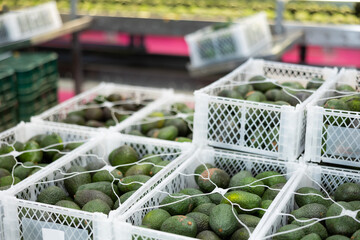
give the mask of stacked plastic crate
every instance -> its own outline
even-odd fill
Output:
[[[17,124],[18,120],[17,113],[18,102],[17,101],[16,79],[15,74],[13,70],[8,68],[0,68],[0,116],[1,114],[0,123],[0,131],[3,131]]]
[[[49,108],[57,104],[57,88],[58,80],[57,59],[57,55],[54,53],[23,53],[19,54],[16,54],[11,57],[0,62],[0,67],[14,70],[16,77],[16,88],[18,104],[18,121],[26,121],[30,120],[30,117],[40,113]]]

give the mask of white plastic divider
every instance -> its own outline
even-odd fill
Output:
[[[135,113],[132,118],[132,125],[128,124],[127,126],[123,125],[122,126],[118,125],[114,127],[109,128],[114,131],[120,131],[123,133],[127,134],[132,130],[141,130],[141,122],[150,114],[156,111],[158,111],[171,110],[171,106],[175,103],[179,102],[189,104],[194,108],[195,101],[194,96],[190,95],[178,94],[174,94],[174,95],[168,98],[169,99],[164,98],[162,102],[157,105],[154,104],[148,107],[143,111]],[[191,115],[180,113],[179,113],[178,112],[177,117],[183,118],[183,119]],[[170,116],[170,118],[174,118],[176,116]],[[164,117],[165,120],[168,117]],[[155,120],[158,121],[158,119]],[[125,126],[126,128],[123,127]]]
[[[30,183],[22,186],[22,188],[2,198],[4,207],[4,221],[5,239],[13,240],[20,239],[42,239],[42,233],[44,229],[47,231],[56,230],[65,236],[66,240],[95,240],[99,239],[104,240],[109,240],[113,239],[113,235],[110,223],[113,215],[120,214],[127,211],[131,206],[141,199],[164,179],[182,164],[191,154],[193,150],[193,145],[189,144],[183,144],[153,139],[147,139],[134,136],[128,136],[108,131],[104,131],[97,135],[96,139],[84,145],[81,151],[76,151],[72,156],[67,156],[61,161],[57,161],[53,165],[35,176]],[[92,213],[35,202],[39,193],[47,187],[55,185],[65,190],[64,183],[65,172],[72,166],[98,166],[100,170],[92,170],[91,172],[102,170],[111,170],[116,167],[111,167],[108,161],[108,157],[112,150],[125,144],[134,148],[141,157],[147,154],[157,154],[165,160],[170,160],[171,163],[149,180],[135,193],[117,209],[110,212],[109,216],[101,213]]]
[[[327,109],[323,107],[327,100],[342,96],[335,96],[340,93],[336,91],[336,87],[340,84],[348,84],[356,89],[360,80],[360,73],[355,70],[348,70],[342,69],[336,78],[336,82],[332,83],[327,90],[322,91],[313,101],[308,104],[307,109],[308,114],[307,119],[307,128],[305,153],[304,157],[306,161],[315,162],[323,162],[335,164],[359,167],[360,165],[360,147],[359,143],[360,139],[360,112],[331,109]],[[354,93],[343,93],[348,96],[358,94],[358,92]]]
[[[280,202],[275,210],[270,217],[268,221],[268,225],[272,225],[274,232],[270,235],[262,239],[271,239],[278,229],[284,225],[288,224],[288,217],[290,216],[290,212],[298,208],[298,207],[295,201],[295,193],[299,188],[306,187],[311,187],[320,190],[323,194],[324,192],[326,199],[333,195],[334,192],[339,185],[350,182],[355,183],[360,183],[360,178],[359,171],[352,170],[348,169],[344,169],[332,167],[321,166],[319,165],[312,164],[308,165],[304,165],[302,169],[296,173],[296,176],[290,187],[287,189],[286,193],[282,198]],[[265,231],[261,231],[259,233],[261,234]]]
[[[131,98],[136,103],[142,103],[146,100],[153,99],[153,101],[136,112],[138,113],[144,111],[149,107],[160,104],[164,99],[169,98],[173,93],[173,89],[164,89],[143,87],[117,84],[111,83],[106,83],[102,82],[97,86],[70,99],[38,115],[31,118],[31,122],[42,122],[47,124],[64,126],[69,127],[74,127],[84,129],[88,131],[99,131],[100,128],[95,128],[71,124],[61,123],[60,121],[66,118],[67,114],[72,111],[75,111],[94,99],[97,95],[105,95],[105,96],[115,93],[120,94],[127,98]],[[132,116],[119,123],[117,127],[121,129],[133,123]],[[100,103],[99,106],[103,106]]]
[[[242,170],[248,170],[254,175],[264,171],[276,171],[283,175],[288,181],[278,194],[253,232],[254,239],[260,239],[260,235],[256,233],[262,230],[264,235],[273,233],[276,227],[268,224],[268,220],[295,179],[301,165],[294,162],[281,162],[268,157],[237,152],[216,149],[208,147],[209,148],[198,149],[195,154],[178,168],[151,192],[146,197],[139,201],[128,211],[117,216],[113,221],[113,228],[115,240],[138,240],[142,239],[161,240],[178,240],[195,239],[187,237],[140,227],[143,217],[150,211],[160,205],[160,203],[168,194],[176,193],[185,188],[196,188],[197,186],[194,177],[194,171],[198,165],[209,163],[227,172],[232,176]],[[215,188],[214,193],[225,194],[227,189]]]
[[[306,113],[306,106],[318,93],[327,88],[330,83],[335,81],[335,77],[337,73],[337,69],[323,68],[251,59],[229,74],[206,87],[195,92],[194,142],[200,145],[208,145],[216,147],[265,155],[276,157],[277,159],[288,161],[295,160],[303,152],[305,145]],[[222,97],[216,96],[220,91],[226,89],[230,89],[235,86],[247,83],[251,77],[257,75],[265,76],[271,80],[275,80],[281,83],[287,81],[297,81],[304,84],[316,77],[325,79],[325,82],[322,86],[303,102],[300,103],[295,106],[283,106]],[[254,141],[249,141],[249,137],[257,133],[264,137]],[[270,135],[266,130],[267,127],[270,130],[277,129],[279,130]]]
[[[190,53],[191,65],[194,67],[199,67],[207,64],[229,60],[244,57],[248,57],[260,50],[264,49],[266,47],[270,46],[272,38],[270,29],[265,12],[261,12],[252,16],[237,20],[229,26],[221,29],[215,30],[211,27],[206,27],[193,33],[187,35],[185,39],[189,47]]]

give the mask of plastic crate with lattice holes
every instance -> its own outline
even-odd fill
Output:
[[[44,234],[54,234],[53,236],[63,236],[62,239],[75,240],[100,240],[112,239],[111,216],[117,213],[125,212],[133,205],[142,198],[181,164],[192,152],[192,145],[152,139],[141,138],[134,136],[127,136],[116,133],[104,132],[104,135],[98,135],[97,139],[88,143],[81,151],[77,151],[72,157],[58,163],[50,169],[37,175],[32,181],[9,196],[3,197],[4,213],[5,239],[43,239]],[[69,189],[64,181],[79,174],[79,167],[84,167],[87,171],[80,173],[88,175],[105,170],[110,172],[120,166],[124,167],[127,164],[111,166],[108,159],[111,152],[124,145],[130,146],[137,152],[139,159],[148,154],[152,154],[170,162],[166,165],[157,165],[156,161],[152,165],[160,167],[160,171],[146,181],[138,180],[141,187],[115,210],[111,210],[109,206],[106,207],[108,212],[95,213],[52,205],[37,201],[39,194],[49,187],[64,190],[69,197],[76,197],[77,192],[72,196]],[[99,182],[103,185],[110,186],[108,194],[113,202],[121,196],[116,186],[124,181],[116,182],[114,177],[112,182]],[[119,153],[118,158],[122,158],[123,154],[128,154],[127,150]],[[144,161],[132,163],[134,165],[141,165]],[[76,170],[71,174],[70,168],[75,166]],[[108,199],[105,205],[110,204]],[[93,178],[93,183],[98,183]],[[130,165],[132,161],[126,163]],[[126,182],[121,185],[126,186]]]
[[[186,36],[185,38],[189,48],[191,63],[192,67],[199,67],[207,64],[229,60],[244,57],[248,57],[260,50],[263,49],[271,44],[272,38],[269,25],[265,13],[261,13],[242,19],[237,20],[235,23],[224,24],[224,27],[216,30],[217,26],[204,28]]]
[[[175,140],[179,137],[178,141],[182,141],[181,138],[185,137],[188,139],[192,139],[193,126],[193,122],[194,97],[190,95],[175,94],[169,99],[164,99],[162,103],[158,105],[153,105],[145,110],[139,113],[135,114],[132,120],[133,123],[126,128],[120,132],[123,133],[132,135],[141,134],[142,136],[153,137],[155,138],[156,132],[154,134],[150,134],[151,130],[160,127],[175,126],[178,130],[176,135],[173,135],[171,140]],[[157,114],[156,116],[150,117],[152,113],[162,113],[163,116]],[[173,122],[176,120],[181,119],[182,121]],[[115,126],[114,130],[116,131],[119,129]]]
[[[114,233],[115,239],[123,240],[128,239],[138,240],[142,239],[161,240],[174,239],[178,240],[195,239],[178,235],[146,228],[140,226],[145,215],[152,210],[156,209],[160,206],[163,199],[171,194],[176,193],[186,188],[198,188],[195,178],[194,170],[200,165],[204,165],[204,169],[210,171],[205,164],[211,164],[215,167],[223,170],[232,177],[241,171],[249,171],[253,176],[266,171],[276,171],[281,175],[273,175],[273,177],[283,176],[287,179],[287,183],[282,185],[281,191],[276,184],[272,189],[279,192],[261,219],[256,228],[266,229],[271,232],[270,225],[266,224],[269,217],[279,201],[296,176],[298,164],[293,162],[285,162],[275,161],[274,159],[256,155],[215,149],[211,148],[199,149],[190,159],[189,159],[145,197],[124,214],[118,216],[113,222]],[[209,193],[196,193],[192,196],[209,196],[213,193],[221,193],[224,197],[227,192],[231,193],[228,188],[222,188],[214,183],[215,187],[213,191]],[[254,214],[253,208],[247,209],[242,205],[242,214],[252,214],[247,212]],[[190,191],[189,195],[179,199],[179,203],[191,197]],[[237,211],[235,206],[241,206],[234,203],[232,208],[233,214]],[[237,219],[241,225],[238,227],[244,226],[240,219]],[[205,176],[203,172],[200,177]],[[255,208],[259,210],[263,208]]]
[[[222,148],[255,153],[276,157],[282,160],[295,160],[304,150],[306,118],[305,114],[306,106],[322,88],[326,88],[329,83],[335,80],[337,69],[314,67],[250,59],[231,73],[210,85],[195,92],[194,140],[194,142]],[[237,87],[249,86],[249,80],[260,75],[266,80],[262,81],[255,81],[256,84],[274,84],[283,91],[277,96],[290,98],[292,105],[286,104],[282,101],[282,105],[265,102],[258,102],[218,96],[222,92],[235,89]],[[325,79],[325,83],[317,90],[307,90],[290,88],[279,84],[300,84],[302,88],[315,78]],[[297,94],[291,96],[292,92]]]
[[[287,193],[283,197],[281,201],[269,220],[268,224],[272,225],[275,231],[270,235],[268,235],[266,239],[270,239],[276,235],[280,235],[280,239],[282,233],[276,233],[284,225],[290,224],[290,217],[297,217],[290,213],[299,208],[295,199],[297,196],[301,196],[305,197],[310,194],[314,198],[321,199],[329,202],[327,207],[335,202],[334,198],[334,193],[339,186],[345,183],[360,183],[360,176],[358,171],[353,170],[330,167],[315,165],[304,165],[302,171],[295,173],[298,175],[293,182],[291,186],[287,189]],[[327,217],[325,215],[321,218],[308,218],[312,220],[312,224],[305,220],[304,224],[309,224],[309,227],[318,222],[325,223],[326,219],[332,218],[337,219],[334,214]],[[344,210],[341,215],[354,218],[356,215],[356,211]],[[311,193],[305,193],[303,189],[297,194],[297,190],[304,187],[315,188]],[[341,235],[338,233],[328,231],[329,236],[332,235]],[[349,225],[349,219],[345,219],[339,220],[338,224],[345,220]],[[317,233],[325,234],[323,229]],[[302,227],[302,231],[306,229],[306,227]],[[343,197],[350,197],[348,194]],[[317,216],[316,212],[313,216]],[[257,232],[261,234],[261,231]]]
[[[95,131],[100,128],[108,126],[118,125],[117,127],[121,129],[133,123],[132,117],[136,112],[140,112],[152,105],[157,105],[162,102],[163,98],[170,98],[174,90],[168,89],[151,88],[107,83],[102,83],[97,86],[46,111],[32,118],[31,121],[38,122],[46,122],[46,123],[85,129],[89,131]],[[86,118],[86,110],[96,109],[95,113],[91,113],[92,117]],[[111,101],[106,98],[114,94],[117,94]],[[100,117],[97,117],[98,113],[98,109],[101,109]],[[107,125],[108,120],[112,122]],[[69,116],[73,114],[78,116]]]
[[[332,84],[329,89],[321,94],[308,105],[307,109],[308,115],[305,154],[305,160],[313,162],[321,162],[358,167],[360,166],[360,149],[359,145],[360,139],[360,114],[356,108],[352,111],[341,108],[337,109],[337,105],[332,108],[325,108],[324,105],[330,100],[343,98],[341,97],[359,98],[359,92],[343,92],[335,90],[337,87],[345,84],[351,86],[354,90],[357,89],[360,79],[360,72],[353,70],[342,70],[338,75],[336,83]],[[346,101],[350,103],[355,101]]]

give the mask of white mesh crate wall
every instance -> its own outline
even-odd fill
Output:
[[[360,79],[360,72],[356,72],[355,70],[342,70],[338,75],[336,83],[331,84],[329,91],[325,91],[312,101],[307,108],[308,115],[307,124],[306,144],[305,153],[305,160],[313,162],[324,162],[343,165],[354,166],[360,166],[360,149],[359,145],[360,137],[360,113],[352,111],[345,111],[333,109],[326,109],[322,107],[328,99],[335,96],[335,92],[334,91],[339,84],[348,84],[356,88]]]
[[[281,227],[288,224],[288,217],[284,214],[288,214],[292,211],[298,208],[298,207],[295,201],[295,196],[294,192],[298,189],[304,187],[311,187],[319,190],[324,193],[326,197],[332,196],[334,192],[338,186],[344,183],[350,182],[355,183],[360,183],[360,176],[358,171],[329,167],[314,165],[303,165],[302,171],[297,172],[296,177],[291,185],[287,190],[281,201],[269,220],[269,224],[273,224],[272,228],[276,231]],[[266,239],[271,239],[270,237]],[[328,196],[325,194],[329,194]]]
[[[210,85],[202,89],[195,92],[194,140],[198,144],[207,144],[213,146],[222,148],[256,153],[276,157],[282,160],[294,160],[303,152],[305,143],[305,128],[306,124],[305,111],[305,107],[308,102],[316,96],[317,92],[327,87],[330,82],[335,80],[337,69],[332,69],[280,63],[268,61],[251,59],[231,73]],[[278,80],[280,83],[286,81],[298,81],[304,84],[315,77],[323,78],[328,81],[320,87],[320,89],[303,102],[295,107],[291,106],[279,106],[275,105],[220,97],[216,95],[223,89],[228,89],[237,84],[243,84],[256,75],[263,75],[271,79]],[[265,138],[259,138],[255,141],[251,141],[251,137],[258,132],[260,135],[264,134]],[[267,131],[275,128],[280,130],[269,135]]]
[[[47,187],[55,185],[65,190],[63,179],[65,175],[63,174],[72,166],[79,165],[85,167],[90,165],[94,166],[106,163],[106,166],[102,169],[108,169],[108,156],[112,150],[125,144],[133,147],[141,157],[147,154],[167,154],[162,158],[173,162],[166,166],[163,170],[153,177],[145,184],[123,204],[116,210],[110,212],[110,217],[112,214],[124,212],[130,208],[136,202],[141,199],[159,183],[164,178],[180,165],[187,157],[191,150],[191,145],[174,143],[170,143],[163,141],[122,135],[108,132],[106,136],[98,137],[98,140],[89,142],[82,150],[58,163],[50,169],[37,175],[32,182],[23,187],[12,196],[8,196],[4,201],[5,219],[4,217],[5,233],[5,237],[10,240],[21,239],[42,239],[43,228],[62,231],[65,235],[65,239],[69,240],[112,239],[112,233],[111,229],[110,218],[104,214],[98,213],[91,213],[35,202],[37,197],[41,191]]]
[[[145,110],[141,112],[134,114],[132,121],[133,123],[124,129],[121,129],[122,127],[118,125],[113,128],[110,129],[117,131],[123,130],[120,132],[124,133],[128,133],[132,130],[141,130],[141,121],[145,119],[147,116],[153,112],[158,111],[164,111],[171,110],[171,106],[175,103],[179,102],[188,104],[189,106],[194,108],[194,97],[190,95],[187,95],[175,94],[169,99],[164,99],[163,102],[158,105],[153,105],[149,107]],[[178,117],[182,117],[180,112]],[[188,116],[183,114],[184,118]]]
[[[120,215],[117,219],[113,221],[114,235],[116,240],[163,240],[174,239],[178,240],[195,239],[182,236],[140,227],[143,217],[150,211],[158,206],[163,199],[169,194],[176,193],[185,188],[197,188],[193,173],[198,165],[208,163],[212,164],[219,168],[224,170],[232,176],[242,170],[248,170],[254,175],[264,171],[277,171],[282,174],[288,179],[287,183],[280,192],[256,228],[266,228],[271,233],[274,227],[265,224],[271,213],[294,179],[298,167],[298,163],[274,161],[273,159],[261,156],[222,150],[217,150],[210,148],[198,150],[195,154],[160,184],[147,196],[140,201],[124,214]]]
[[[163,98],[170,98],[174,90],[168,89],[161,89],[142,87],[125,85],[121,85],[110,83],[101,83],[96,87],[78,95],[32,118],[31,121],[36,122],[40,122],[53,123],[56,125],[60,125],[69,127],[73,127],[85,129],[89,131],[97,131],[99,128],[94,128],[76,125],[71,124],[61,123],[61,120],[65,119],[68,113],[82,107],[87,103],[93,100],[96,96],[101,95],[107,96],[111,94],[116,93],[123,95],[124,97],[133,99],[135,103],[141,103],[152,98],[154,101],[150,103],[138,111],[139,113],[152,105],[157,105],[161,102]],[[132,117],[129,118],[119,123],[119,129],[132,123]]]
[[[192,67],[198,67],[209,64],[248,56],[270,45],[272,38],[269,25],[267,21],[265,13],[261,13],[242,19],[237,20],[234,24],[228,27],[214,31],[210,26],[190,34],[185,37],[187,43],[189,47],[191,63]]]

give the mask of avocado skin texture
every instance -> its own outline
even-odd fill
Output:
[[[193,212],[199,212],[207,215],[208,216],[209,216],[211,211],[216,205],[217,204],[211,203],[203,203],[205,204],[198,205],[198,206],[194,208]]]
[[[343,201],[347,202],[352,201],[356,201],[360,200],[360,184],[354,183],[345,183],[337,187],[334,194],[335,201]]]
[[[246,214],[239,214],[238,217],[241,222],[245,225],[249,227],[255,228],[257,226],[261,219],[258,217],[252,215]]]
[[[212,209],[211,214],[210,212],[209,224],[211,228],[219,237],[224,238],[231,236],[239,227],[239,223],[236,218],[234,214],[231,206],[227,204],[219,204]]]
[[[118,187],[121,192],[124,193],[135,190],[137,190],[143,186],[151,177],[146,175],[132,175],[134,176],[129,176],[121,179],[118,184]]]
[[[311,233],[307,235],[300,239],[303,240],[319,240],[323,239],[317,234],[315,233]]]
[[[114,204],[112,200],[109,196],[104,193],[97,190],[80,190],[76,192],[74,199],[77,204],[81,207],[82,207],[88,202],[95,199],[100,199],[107,203],[108,204],[110,208],[112,208]]]
[[[310,225],[310,226],[303,228],[303,229],[306,235],[307,234],[315,233],[321,237],[321,239],[326,239],[328,236],[327,230],[326,229],[322,224],[318,222],[314,224],[315,220],[311,220],[307,218],[300,218],[299,221],[295,220],[292,222],[290,223],[292,224],[300,226],[300,227]],[[302,221],[306,221],[307,222],[300,222]],[[307,221],[308,219],[310,221]],[[313,224],[311,225],[309,224]]]
[[[286,183],[286,179],[284,176],[277,172],[273,171],[266,171],[261,173],[260,172],[257,176],[256,174],[256,179],[262,180],[262,181],[265,185],[270,186],[280,183]]]
[[[358,230],[352,235],[351,240],[360,240],[360,229]]]
[[[81,190],[97,190],[102,192],[107,195],[114,201],[116,201],[120,195],[118,187],[116,185],[109,182],[104,181],[102,182],[98,182],[85,184],[78,187],[78,191]]]
[[[65,200],[67,196],[64,190],[56,186],[51,186],[49,187],[48,187],[42,191],[40,193],[37,197],[37,202],[54,205],[58,202],[62,200]]]
[[[243,191],[232,191],[225,194],[225,198],[220,202],[223,204],[232,204],[230,203],[238,204],[241,208],[250,210],[251,209],[260,207],[261,203],[261,199],[258,195],[251,193]],[[238,213],[252,213],[249,211],[245,211],[239,208],[238,206],[234,206]]]
[[[65,189],[66,189],[70,196],[73,196],[81,185],[83,185],[91,183],[91,176],[84,167],[78,166],[71,166],[67,171],[68,175],[70,173],[75,173],[79,172],[79,174],[73,174],[75,175],[71,177],[64,180]]]
[[[315,194],[319,195],[321,196],[312,195],[302,195],[296,194],[295,197],[295,201],[299,207],[301,207],[311,203],[318,203],[328,207],[333,203],[331,200],[326,200],[321,197],[322,196],[325,197],[323,193],[322,194],[319,190],[309,187],[304,187],[297,190],[296,193],[305,194],[310,194],[308,193]]]
[[[205,195],[204,194],[203,192],[197,189],[193,188],[186,188],[180,191],[180,193],[182,193],[186,195],[194,196],[193,199],[194,204],[194,208],[195,208],[200,205],[207,203],[211,203],[211,201],[209,197]],[[194,195],[201,195],[195,197]]]
[[[232,234],[232,235],[230,239],[231,240],[248,240],[250,236],[250,235],[247,229],[245,228],[241,228],[237,230]],[[253,232],[254,228],[249,227],[250,232]]]
[[[293,224],[289,224],[282,227],[276,232],[279,233],[287,231],[292,230],[298,229],[296,231],[291,232],[283,234],[278,235],[273,237],[273,240],[290,240],[288,239],[295,240],[300,240],[305,236],[305,232],[301,229],[299,229],[298,230],[299,226]]]
[[[342,235],[350,237],[359,229],[360,229],[360,223],[356,222],[352,217],[346,216],[340,216],[342,212],[342,209],[338,204],[340,205],[347,210],[355,211],[353,210],[355,210],[349,203],[340,201],[340,202],[335,203],[330,206],[326,214],[326,217],[337,216],[339,216],[339,218],[328,219],[325,221],[326,225],[327,228],[330,234],[335,235]],[[359,221],[359,215],[357,218],[358,218]]]
[[[291,212],[291,215],[293,215],[297,218],[295,219],[304,218],[320,218],[320,219],[325,217],[328,210],[327,207],[321,204],[315,203],[310,203],[312,204],[308,204],[298,209]]]
[[[189,213],[185,216],[193,218],[197,226],[197,228],[198,232],[199,232],[211,229],[210,228],[209,225],[209,216],[208,216],[205,214],[197,212],[193,212]]]
[[[199,233],[196,237],[197,239],[208,240],[221,240],[221,238],[219,238],[213,231],[205,230],[207,231],[203,231]]]
[[[331,236],[325,239],[328,240],[350,240],[348,237],[340,235],[335,235]],[[351,240],[353,240],[352,238]]]
[[[213,191],[216,187],[223,188],[227,188],[229,184],[230,180],[230,177],[225,171],[218,168],[210,168],[212,169],[205,170],[198,179],[197,183],[202,191],[207,193]],[[211,178],[209,179],[213,182],[210,182],[208,178]]]
[[[194,174],[197,174],[194,176],[196,183],[199,177],[198,175],[202,174],[206,169],[209,169],[214,168],[216,167],[211,164],[207,163],[203,164],[202,164],[198,166],[197,167],[194,172]]]
[[[125,173],[131,166],[132,165],[124,166],[120,166],[119,165],[129,164],[137,162],[139,159],[139,157],[137,153],[131,146],[124,145],[120,147],[115,149],[110,153],[109,157],[109,161],[112,166],[119,166],[119,167],[116,167],[123,173]]]
[[[169,204],[165,206],[161,206],[160,208],[168,212],[172,215],[185,215],[190,212],[193,209],[194,205],[193,198],[189,197],[182,193],[175,193],[165,197],[161,202],[160,205],[162,205]]]
[[[94,213],[95,212],[99,212],[103,213],[107,215],[111,210],[107,203],[102,200],[98,199],[97,199],[90,201],[83,206],[82,210],[85,211]]]
[[[166,211],[162,209],[154,209],[146,214],[143,219],[142,221],[142,225],[144,225],[152,229],[159,230],[160,230],[161,226],[165,220],[171,217],[171,215]]]
[[[190,217],[185,216],[181,215],[176,215],[178,216],[173,216],[165,220],[161,226],[160,230],[162,231],[176,234],[191,237],[196,237],[197,233],[197,226],[195,222],[195,220]]]

